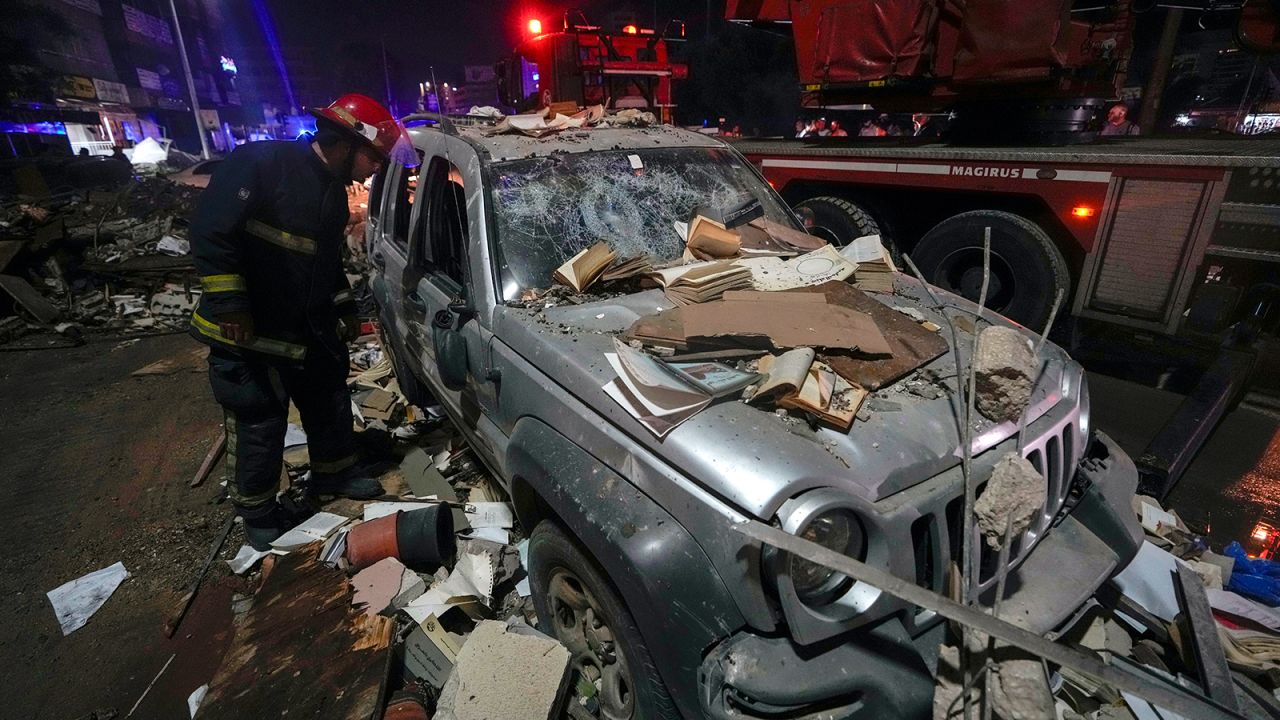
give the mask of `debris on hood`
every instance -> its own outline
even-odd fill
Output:
[[[992,326],[982,330],[978,338],[976,364],[976,408],[986,417],[996,422],[1018,421],[1029,402],[1039,370],[1039,365],[1028,338],[1015,329],[1001,326]]]
[[[998,549],[1003,542],[1007,528],[1011,527],[1011,537],[1019,537],[1030,527],[1045,504],[1047,493],[1044,477],[1027,460],[1016,453],[1010,452],[1001,457],[996,463],[990,478],[974,506],[974,511],[978,527],[991,548]]]

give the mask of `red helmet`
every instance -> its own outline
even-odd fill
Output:
[[[383,105],[373,99],[361,94],[350,93],[339,97],[328,107],[311,109],[311,113],[318,118],[329,121],[359,138],[380,153],[386,160],[412,167],[418,164],[418,158],[402,126]]]

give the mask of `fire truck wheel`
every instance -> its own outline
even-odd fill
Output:
[[[881,229],[878,224],[867,211],[858,205],[842,198],[831,196],[821,196],[805,200],[797,204],[796,208],[806,208],[813,212],[815,222],[813,227],[809,228],[810,233],[838,247],[844,246],[858,237],[881,234]]]
[[[1058,289],[1063,290],[1065,306],[1070,283],[1070,272],[1063,254],[1041,227],[1023,217],[1003,211],[979,210],[963,213],[944,220],[926,234],[909,255],[930,283],[977,302],[982,284],[984,228],[991,227],[991,269],[986,306],[1027,327],[1039,332],[1046,324]]]

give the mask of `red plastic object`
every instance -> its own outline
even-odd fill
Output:
[[[833,83],[870,81],[893,77],[904,78],[923,75],[928,68],[931,57],[930,39],[937,16],[936,3],[931,0],[860,0],[856,2],[846,2],[823,9],[817,19],[817,38],[814,50],[812,76],[815,80]]]
[[[346,558],[354,569],[360,570],[388,557],[399,557],[399,549],[397,541],[397,524],[400,513],[392,513],[383,517],[359,524],[351,529],[347,537]]]
[[[418,700],[410,698],[403,698],[393,701],[386,707],[382,715],[384,720],[430,720],[427,710]]]

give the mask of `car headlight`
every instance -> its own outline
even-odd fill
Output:
[[[798,534],[802,538],[816,543],[835,552],[863,560],[866,539],[864,530],[855,515],[846,510],[830,510],[821,513],[810,519]],[[789,556],[787,569],[788,574],[797,595],[801,601],[810,606],[820,606],[828,603],[845,593],[852,581],[846,576],[830,569],[796,556]]]

